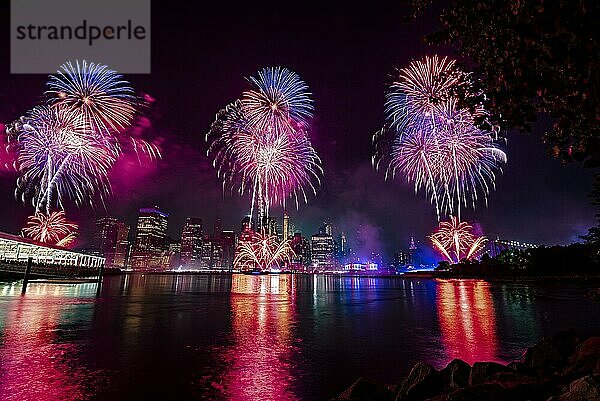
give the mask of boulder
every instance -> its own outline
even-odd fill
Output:
[[[567,366],[562,373],[568,377],[578,377],[591,374],[600,374],[600,337],[591,337],[578,346],[572,357],[571,357]]]
[[[361,377],[354,382],[350,387],[341,393],[338,397],[333,400],[337,401],[392,401],[394,398],[394,393],[384,386],[380,386],[369,381]]]
[[[561,393],[557,396],[552,397],[547,401],[579,401],[583,400],[590,401],[600,401],[600,384],[596,377],[589,375],[576,380],[575,380],[565,387]]]
[[[398,401],[402,401],[423,400],[434,396],[440,394],[444,391],[441,374],[429,365],[421,362],[415,364],[409,374],[402,383],[396,399]]]
[[[525,367],[529,368],[541,375],[550,375],[561,371],[565,364],[565,359],[550,339],[543,337],[538,343],[528,349],[524,358],[524,363]]]
[[[522,375],[515,372],[510,372],[507,371],[503,372],[498,372],[493,374],[486,379],[485,384],[496,384],[509,389],[518,386],[526,385],[531,386],[538,386],[544,383],[543,382],[542,379],[530,376]]]
[[[510,371],[510,369],[500,364],[492,362],[475,362],[472,367],[469,379],[469,384],[472,386],[482,384],[491,376],[496,373],[501,372],[506,372]]]
[[[536,373],[522,362],[515,361],[506,365],[507,368],[519,374],[524,375],[532,376],[536,376]]]
[[[559,352],[564,361],[567,361],[575,351],[577,347],[582,341],[574,330],[558,332],[552,339],[552,343],[557,351]]]
[[[471,366],[467,363],[459,359],[454,359],[443,369],[440,371],[443,380],[444,390],[446,392],[460,388],[467,387],[469,384],[469,379],[471,371]]]
[[[456,390],[446,396],[445,400],[450,401],[518,401],[520,398],[511,395],[510,391],[502,388],[501,386],[493,384],[482,384]]]

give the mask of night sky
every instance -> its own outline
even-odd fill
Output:
[[[223,191],[206,154],[205,135],[217,111],[249,88],[245,78],[264,66],[281,65],[296,71],[309,85],[315,99],[315,117],[310,137],[322,160],[325,176],[318,194],[298,210],[290,210],[292,222],[306,235],[314,233],[323,220],[331,220],[337,232],[346,231],[352,247],[362,252],[381,251],[390,256],[394,250],[405,248],[411,235],[421,242],[437,225],[434,208],[399,177],[391,183],[371,167],[371,136],[384,122],[384,92],[395,67],[403,67],[413,59],[432,54],[452,55],[451,48],[433,48],[422,43],[422,36],[437,29],[439,9],[434,7],[411,24],[401,23],[407,11],[394,1],[378,6],[372,3],[365,9],[344,5],[300,8],[300,2],[261,7],[196,8],[192,5],[154,0],[152,11],[152,75],[127,75],[138,92],[150,95],[155,100],[146,114],[149,124],[139,129],[160,145],[165,157],[154,166],[139,167],[134,160],[124,160],[117,166],[113,179],[114,195],[104,207],[67,208],[68,214],[83,227],[80,245],[85,246],[94,216],[112,214],[134,224],[138,207],[156,205],[170,214],[170,236],[179,237],[185,216],[201,216],[210,230],[216,215],[222,217],[225,228],[239,229],[241,219],[248,211],[249,200]],[[537,243],[562,244],[574,241],[595,223],[594,210],[587,197],[591,187],[592,171],[575,164],[566,166],[547,155],[540,133],[551,123],[542,117],[529,135],[508,131],[507,155],[509,161],[487,205],[479,204],[477,210],[464,213],[467,219],[477,222],[486,235]],[[9,1],[0,6],[2,37],[0,49],[0,122],[6,123],[18,117],[39,100],[44,89],[45,75],[9,75]],[[17,232],[33,209],[14,199],[15,174],[4,170],[0,174],[0,231]],[[274,209],[271,214],[281,215],[281,209]]]

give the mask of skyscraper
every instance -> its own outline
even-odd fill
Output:
[[[96,220],[96,231],[94,237],[93,245],[94,251],[105,258],[105,266],[109,268],[112,267],[124,268],[125,264],[127,252],[128,242],[129,227],[114,217],[106,216]]]
[[[327,269],[332,269],[335,265],[335,243],[333,239],[331,224],[325,223],[320,229],[318,234],[311,235],[311,264],[317,268],[322,270]]]
[[[223,230],[221,236],[221,240],[223,248],[223,253],[222,257],[221,268],[225,270],[230,270],[233,268],[233,264],[235,251],[235,232],[231,230]]]
[[[309,266],[311,262],[311,254],[310,243],[301,233],[297,232],[292,237],[290,245],[295,254],[292,261],[294,265],[296,265],[301,268]]]
[[[321,229],[324,233],[330,236],[334,235],[333,234],[333,228],[331,223],[327,222],[325,222]]]
[[[131,260],[131,267],[135,269],[159,269],[168,267],[169,259],[168,244],[166,241],[167,234],[168,214],[161,211],[156,207],[152,208],[140,208],[139,213],[136,230],[136,235]]]
[[[181,243],[181,249],[180,253],[181,257],[181,264],[183,267],[196,268],[200,267],[201,263],[202,249],[203,232],[202,219],[193,217],[188,217],[182,230]]]
[[[283,237],[283,241],[287,241],[290,235],[289,216],[287,210],[284,210],[283,219],[283,229],[282,227],[283,234],[282,232]]]
[[[129,237],[130,227],[124,223],[119,221],[118,223],[118,227],[113,264],[114,267],[123,268],[127,267],[127,259],[129,251]]]
[[[203,268],[219,270],[231,270],[233,266],[233,262],[235,249],[235,233],[231,230],[222,230],[222,222],[220,218],[216,218],[214,226],[214,232],[213,236],[205,235],[203,238],[201,259]],[[243,219],[243,227],[248,227],[252,224],[250,220]]]

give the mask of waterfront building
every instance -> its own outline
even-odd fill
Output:
[[[408,266],[412,264],[412,258],[410,252],[406,250],[400,250],[394,254],[394,265],[396,268]]]
[[[320,270],[334,269],[335,265],[335,245],[331,232],[332,232],[330,224],[326,223],[320,228],[319,233],[312,235],[311,240],[311,265]]]
[[[133,269],[163,269],[168,267],[170,257],[168,249],[167,234],[168,214],[161,211],[157,206],[153,208],[140,208],[138,217],[135,240],[133,247],[130,264]]]
[[[182,232],[181,239],[181,249],[180,253],[181,261],[181,265],[185,268],[197,268],[201,266],[202,256],[203,227],[202,223],[202,219],[194,217],[188,217],[185,222]]]
[[[168,238],[167,243],[168,241],[169,264],[168,262],[169,267],[173,269],[177,268],[181,266],[181,242],[171,238]]]
[[[33,263],[37,265],[57,266],[76,266],[84,268],[99,268],[105,261],[103,257],[70,250],[58,246],[45,244],[26,238],[11,234],[0,232],[0,270],[5,268],[9,271],[12,264],[22,265],[27,263],[28,259],[32,258]]]
[[[115,247],[115,251],[113,261],[113,267],[120,268],[124,268],[127,266],[130,247],[129,239],[130,227],[123,222],[119,222],[118,225],[117,237]]]
[[[105,267],[125,268],[126,264],[126,260],[128,244],[129,227],[114,217],[106,216],[96,220],[96,230],[93,241],[93,252],[105,258]]]
[[[311,263],[311,253],[310,244],[306,237],[302,236],[302,233],[296,232],[292,237],[290,245],[295,254],[292,260],[292,264],[300,268],[308,267]]]
[[[283,225],[282,229],[283,241],[287,241],[290,237],[290,219],[287,210],[284,210],[283,219]]]
[[[202,268],[206,269],[223,270],[231,270],[233,266],[235,247],[235,233],[231,230],[222,230],[222,224],[221,220],[217,218],[215,222],[214,228],[212,236],[205,235],[202,244]],[[251,221],[244,220],[243,226],[251,226]]]

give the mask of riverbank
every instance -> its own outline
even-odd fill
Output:
[[[581,338],[573,331],[560,333],[550,338],[543,337],[538,343],[528,349],[521,360],[512,362],[506,365],[486,361],[476,362],[471,365],[459,359],[452,360],[445,368],[438,371],[428,364],[420,362],[413,366],[408,375],[402,382],[386,385],[373,383],[360,377],[347,389],[330,401],[456,401],[503,400],[526,401],[574,401],[579,400],[600,401],[600,337]]]

